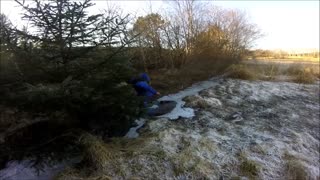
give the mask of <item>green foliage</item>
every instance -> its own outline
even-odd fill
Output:
[[[66,64],[77,58],[82,57],[96,47],[101,46],[109,46],[113,44],[121,44],[123,41],[119,42],[120,34],[125,35],[127,22],[126,17],[121,17],[117,14],[113,14],[112,16],[101,14],[97,14],[89,15],[86,10],[94,5],[91,0],[85,0],[80,2],[67,0],[49,1],[45,1],[33,0],[33,4],[26,5],[16,0],[16,1],[25,11],[23,19],[28,20],[32,26],[38,30],[37,32],[32,34],[18,30],[15,30],[20,34],[22,34],[27,37],[42,50],[40,55],[49,60],[59,63]],[[82,51],[78,51],[78,47],[82,47]]]
[[[124,135],[124,134],[132,124],[133,120],[141,114],[141,101],[134,94],[130,86],[123,84],[124,81],[117,81],[118,75],[109,75],[106,73],[100,73],[85,80],[80,84],[71,86],[69,91],[72,92],[68,107],[73,113],[77,114],[77,117],[80,121],[85,122],[92,121],[88,124],[91,125],[97,130],[103,131],[107,136],[118,135]]]
[[[132,125],[135,118],[139,117],[142,113],[142,101],[135,94],[131,86],[124,83],[132,73],[124,63],[118,63],[110,62],[109,66],[85,76],[82,80],[74,80],[70,77],[60,84],[39,84],[35,86],[27,85],[19,91],[17,91],[11,93],[7,92],[6,96],[1,97],[2,102],[9,106],[18,107],[19,111],[25,111],[32,115],[32,119],[27,119],[31,124],[18,129],[5,139],[5,143],[0,144],[1,153],[0,160],[5,158],[12,159],[22,159],[26,157],[34,158],[36,163],[46,162],[45,160],[50,157],[51,160],[60,160],[67,156],[78,152],[78,147],[75,143],[78,137],[78,131],[85,131],[106,137],[119,136],[123,136],[129,129]],[[34,122],[34,119],[44,118],[44,121]],[[77,129],[75,133],[73,129]]]
[[[50,113],[56,111],[65,111],[80,121],[80,124],[84,127],[93,126],[90,128],[99,131],[104,131],[106,136],[121,135],[131,126],[133,119],[141,115],[141,100],[135,96],[131,86],[129,86],[124,83],[131,75],[130,70],[122,64],[111,64],[107,67],[91,74],[87,76],[82,80],[72,80],[72,78],[67,79],[61,84],[40,84],[36,86],[28,85],[27,90],[12,94],[4,99],[9,105],[15,105],[25,110],[35,112],[41,112]]]
[[[20,157],[37,157],[42,159],[56,153],[65,152],[65,147],[74,146],[74,139],[63,135],[73,129],[84,130],[107,137],[124,135],[132,124],[134,119],[141,115],[142,102],[133,92],[132,87],[125,84],[132,74],[127,57],[122,53],[125,46],[131,42],[126,36],[127,17],[122,17],[118,14],[109,14],[87,15],[86,10],[93,5],[90,0],[75,2],[69,0],[47,1],[34,0],[30,5],[25,5],[20,1],[16,1],[25,11],[24,18],[28,20],[37,31],[30,33],[25,28],[21,30],[14,28],[1,14],[1,27],[5,27],[1,34],[1,61],[1,65],[5,64],[6,71],[0,74],[5,76],[1,81],[1,104],[16,108],[20,111],[30,114],[26,124],[20,124],[10,132],[4,132],[4,143],[0,144],[2,151],[8,160]],[[56,145],[56,149],[50,145]],[[1,160],[5,158],[1,156]]]

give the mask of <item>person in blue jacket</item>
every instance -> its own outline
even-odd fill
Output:
[[[150,78],[146,73],[142,73],[138,77],[130,79],[130,84],[132,84],[137,93],[138,96],[143,96],[144,98],[144,105],[147,106],[147,104],[153,100],[156,95],[160,95],[160,93],[158,92],[150,86]]]

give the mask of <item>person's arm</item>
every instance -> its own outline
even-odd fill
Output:
[[[161,94],[158,92],[149,85],[147,84],[149,83],[144,82],[140,84],[142,85],[141,86],[146,90],[150,92],[154,95],[158,94],[157,95]]]

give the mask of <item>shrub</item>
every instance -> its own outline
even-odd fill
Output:
[[[105,136],[123,135],[129,128],[132,124],[134,119],[141,115],[141,101],[133,92],[131,86],[120,83],[126,80],[129,76],[124,76],[120,74],[105,71],[100,73],[96,73],[78,81],[72,80],[64,84],[46,85],[40,84],[35,86],[29,85],[26,90],[11,95],[3,100],[9,105],[16,106],[26,111],[50,114],[57,111],[64,111],[74,118],[77,122],[76,127],[79,126],[91,131],[103,131]]]
[[[229,72],[228,77],[238,79],[249,80],[253,80],[257,79],[257,75],[255,74],[251,71],[244,65],[236,64],[238,65],[233,65],[228,68],[227,72]]]
[[[286,69],[285,74],[293,76],[295,76],[301,73],[302,71],[303,73],[303,67],[300,65],[292,65],[290,66]]]
[[[315,78],[313,74],[307,72],[303,72],[301,73],[300,73],[295,77],[294,82],[298,83],[309,84],[313,84],[315,82]]]
[[[62,135],[73,129],[88,131],[106,137],[117,136],[121,136],[125,134],[133,123],[136,118],[142,114],[142,100],[136,96],[131,86],[126,85],[125,81],[130,77],[131,73],[125,63],[118,63],[110,62],[108,65],[77,80],[68,77],[63,83],[55,84],[39,84],[34,86],[29,84],[20,85],[20,90],[12,91],[5,91],[8,93],[1,97],[2,103],[8,107],[17,107],[18,111],[29,113],[30,117],[26,121],[30,122],[27,126],[11,133],[10,138],[6,138],[5,142],[0,145],[1,153],[0,160],[9,157],[9,160],[30,157],[40,157],[40,162],[45,158],[49,157],[52,159],[57,158],[61,158],[62,156],[51,157],[51,154],[56,154],[63,155],[66,151],[70,150],[69,146],[77,146],[71,142],[75,139],[60,135]],[[33,122],[40,117],[45,119],[44,122]]]
[[[264,70],[264,75],[266,75],[266,79],[269,80],[274,80],[276,75],[280,74],[279,73],[279,67],[273,64],[271,65],[267,65]]]
[[[314,83],[315,81],[316,75],[312,68],[303,68],[305,67],[294,65],[296,66],[290,66],[286,71],[288,75],[292,75],[294,78],[294,80],[293,81],[297,83],[310,84]]]

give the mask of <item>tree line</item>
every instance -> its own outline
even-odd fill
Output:
[[[107,10],[101,14],[90,15],[86,10],[94,4],[90,1],[76,2],[59,0],[46,2],[37,0],[32,3],[25,4],[21,1],[15,0],[26,11],[22,18],[30,22],[34,32],[28,32],[27,27],[19,30],[12,25],[5,15],[1,14],[1,42],[2,50],[9,48],[18,52],[37,51],[38,56],[46,59],[46,63],[51,63],[58,67],[68,67],[93,50],[104,48],[121,47],[119,51],[131,49],[129,55],[133,63],[146,71],[151,68],[178,68],[190,61],[204,56],[212,59],[226,56],[239,60],[262,34],[256,25],[250,22],[248,15],[243,11],[207,5],[198,1],[175,1],[169,2],[169,9],[161,13],[152,13],[136,18],[130,17],[130,15],[121,16],[115,9]],[[133,24],[133,28],[129,28],[129,24]]]
[[[248,51],[248,55],[254,58],[273,58],[280,59],[300,57],[304,57],[309,58],[307,57],[318,58],[319,56],[319,51],[316,50],[312,51],[293,51],[275,50],[268,50],[256,49],[258,50],[253,50],[249,52]]]
[[[234,59],[240,59],[253,44],[255,40],[259,38],[262,34],[256,25],[250,22],[248,15],[243,11],[231,9],[224,9],[219,7],[207,5],[202,2],[194,1],[174,1],[169,4],[171,8],[162,14],[156,13],[152,13],[137,18],[131,31],[131,35],[139,35],[132,47],[138,47],[134,52],[137,57],[137,61],[146,69],[152,67],[179,68],[188,62],[201,57],[215,59],[223,57],[230,57]]]

